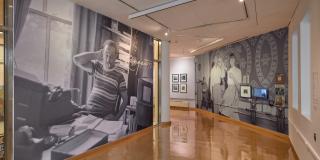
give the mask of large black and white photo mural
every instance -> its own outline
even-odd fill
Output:
[[[59,160],[78,155],[100,145],[118,140],[120,138],[152,125],[153,117],[153,38],[124,24],[66,0],[58,1],[49,1],[44,8],[40,1],[31,0],[27,4],[20,0],[18,5],[28,5],[23,7],[27,14],[17,19],[23,26],[15,44],[15,73],[14,78],[15,82],[14,135],[14,159],[19,160],[31,159],[36,160]]]
[[[251,38],[210,51],[208,53],[196,56],[196,61],[197,101],[197,106],[235,119],[252,123],[267,128],[285,133],[287,133],[287,100],[288,48],[288,31],[286,27],[275,31]],[[245,98],[241,96],[241,88],[245,86],[250,88],[250,98]],[[279,94],[279,86],[284,99],[281,106],[275,102]],[[284,75],[280,85],[276,80],[278,75]],[[263,97],[259,97],[258,94],[263,92]]]

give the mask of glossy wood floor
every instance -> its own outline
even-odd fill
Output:
[[[216,115],[212,116],[208,113],[196,111],[189,111],[171,110],[171,126],[163,126],[151,127],[125,139],[118,142],[108,144],[100,148],[71,159],[96,160],[181,160],[183,159],[190,160],[284,160],[288,159],[293,160],[297,159],[294,153],[287,137],[282,135],[278,136],[259,130],[256,131],[254,128],[247,125],[242,125],[237,122],[229,121],[228,118],[220,117]]]

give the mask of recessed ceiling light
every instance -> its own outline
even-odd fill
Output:
[[[168,36],[168,32],[164,32],[166,33],[163,35]]]
[[[239,0],[239,2],[244,2],[244,0]]]

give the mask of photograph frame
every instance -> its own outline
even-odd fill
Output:
[[[184,74],[180,74],[180,82],[187,82],[187,73],[182,73]]]
[[[249,85],[240,85],[240,97],[243,98],[251,98],[252,96],[252,87]]]
[[[180,93],[187,93],[187,84],[180,84]]]
[[[174,83],[178,83],[179,81],[179,74],[172,74],[172,82]]]
[[[179,86],[180,88],[179,84],[172,84],[172,92],[179,92],[180,90],[180,89]]]
[[[285,74],[283,73],[277,73],[275,79],[275,83],[278,84],[285,84]]]

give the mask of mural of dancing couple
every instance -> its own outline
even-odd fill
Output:
[[[287,124],[287,101],[280,109],[276,107],[271,103],[277,98],[276,91],[278,86],[275,82],[276,76],[280,74],[284,76],[283,89],[287,87],[287,70],[288,72],[287,55],[288,50],[287,41],[287,28],[278,30],[245,40],[210,51],[206,54],[196,56],[196,81],[198,82],[196,87],[197,97],[197,106],[213,112],[221,114],[234,119],[249,122],[267,128],[287,133],[286,122]],[[258,99],[254,102],[256,107],[252,109],[252,103],[250,98],[241,98],[240,93],[240,89],[242,85],[249,86],[252,90],[255,89],[264,89],[267,98],[263,99]],[[287,90],[285,89],[284,96],[287,100]],[[253,115],[253,109],[255,115]]]
[[[222,58],[218,56],[215,56],[213,66],[210,71],[210,89],[211,97],[210,97],[213,103],[214,110],[215,112],[219,112],[227,116],[237,119],[239,119],[239,117],[237,113],[236,112],[235,107],[238,106],[239,99],[238,92],[240,86],[241,80],[242,74],[241,76],[241,71],[236,65],[236,60],[234,56],[234,54],[230,54],[229,59],[229,67],[227,68],[225,63],[223,63]]]

